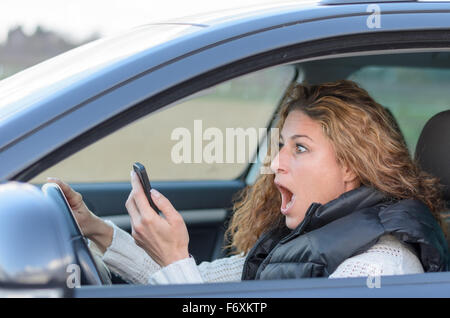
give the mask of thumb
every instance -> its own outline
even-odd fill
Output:
[[[153,200],[156,205],[159,209],[164,215],[169,223],[172,223],[172,221],[179,220],[179,218],[183,218],[181,216],[171,203],[166,197],[156,190],[155,189],[151,189],[150,193]]]

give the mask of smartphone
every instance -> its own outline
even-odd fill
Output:
[[[137,162],[133,163],[133,168],[140,180],[140,181],[150,205],[157,213],[161,214],[161,212],[157,207],[153,201],[151,197],[150,190],[152,189],[151,186],[145,167],[141,163]]]

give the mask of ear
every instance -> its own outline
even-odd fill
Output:
[[[348,165],[344,164],[342,167],[342,172],[343,180],[344,184],[349,185],[353,187],[356,187],[360,185],[360,182],[357,175],[356,174]]]

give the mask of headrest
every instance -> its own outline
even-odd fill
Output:
[[[417,143],[415,153],[415,157],[422,169],[440,179],[440,183],[444,186],[444,198],[449,204],[450,200],[450,109],[437,114],[428,121],[424,127]]]

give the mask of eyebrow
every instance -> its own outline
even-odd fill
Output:
[[[292,135],[289,139],[293,140],[297,138],[301,138],[302,137],[310,139],[311,141],[313,141],[312,138],[310,138],[310,137],[306,135],[302,135],[296,134],[297,135]],[[281,139],[284,139],[282,135],[280,135]]]

